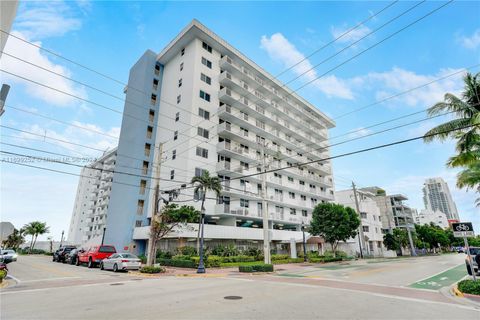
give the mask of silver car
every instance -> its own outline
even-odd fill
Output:
[[[141,260],[136,256],[132,254],[128,253],[116,253],[107,258],[103,259],[99,267],[103,270],[112,270],[115,272],[122,270],[136,270],[140,269],[141,265]]]
[[[1,250],[0,254],[2,255],[5,260],[13,261],[17,261],[17,257],[18,257],[17,253],[13,250],[9,249],[3,249],[5,250]]]

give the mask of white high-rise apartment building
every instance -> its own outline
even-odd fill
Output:
[[[444,229],[448,228],[449,226],[448,220],[446,214],[438,210],[434,211],[433,211],[429,209],[424,209],[414,215],[415,223],[418,224],[422,225],[426,224],[430,224],[432,223]]]
[[[267,210],[272,246],[283,247],[302,240],[301,223],[309,221],[313,207],[320,202],[332,201],[334,197],[331,163],[327,161],[305,165],[295,169],[293,164],[328,158],[328,130],[334,126],[333,121],[311,104],[295,93],[195,19],[158,54],[148,50],[131,69],[126,94],[126,99],[106,224],[105,243],[113,244],[120,250],[144,252],[147,247],[150,221],[155,205],[155,190],[160,167],[160,190],[168,190],[189,183],[192,177],[206,170],[224,180],[224,190],[221,198],[216,201],[214,194],[209,194],[206,203],[206,221],[205,236],[208,246],[225,240],[233,241],[238,245],[262,245],[262,213]],[[168,241],[169,246],[181,245],[196,238],[196,230],[187,229],[171,235],[176,241]],[[259,175],[264,157],[269,169],[281,169],[266,175],[267,208],[262,206],[262,176]],[[178,199],[184,204],[200,207],[191,188],[185,188]]]
[[[425,208],[434,211],[438,210],[442,212],[446,215],[449,220],[459,220],[458,212],[455,204],[453,200],[447,183],[441,178],[437,177],[438,178],[432,178],[426,179],[423,189],[423,197]]]
[[[89,165],[82,168],[78,186],[67,239],[68,242],[74,244],[85,244],[89,242],[100,242],[103,235],[103,230],[106,224],[106,218],[113,176],[113,171],[115,167],[116,149],[106,153],[99,159]]]

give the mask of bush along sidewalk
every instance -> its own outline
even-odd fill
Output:
[[[479,295],[480,297],[480,281],[466,280],[461,280],[457,285],[459,291],[466,294]]]
[[[256,265],[249,265],[239,266],[239,272],[245,272],[249,273],[254,272],[273,272],[274,270],[274,268],[272,264],[258,264]]]
[[[166,269],[162,267],[152,266],[145,266],[140,269],[141,274],[142,273],[152,274],[159,273],[163,273],[167,270]]]

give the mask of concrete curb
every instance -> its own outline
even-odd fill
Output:
[[[464,294],[458,290],[457,286],[455,284],[451,289],[451,293],[455,296],[462,298],[464,297]]]

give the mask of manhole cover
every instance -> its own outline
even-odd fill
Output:
[[[225,296],[224,299],[229,300],[239,300],[243,298],[240,296]]]
[[[124,285],[122,284],[124,283],[113,283],[109,285],[113,286]]]

